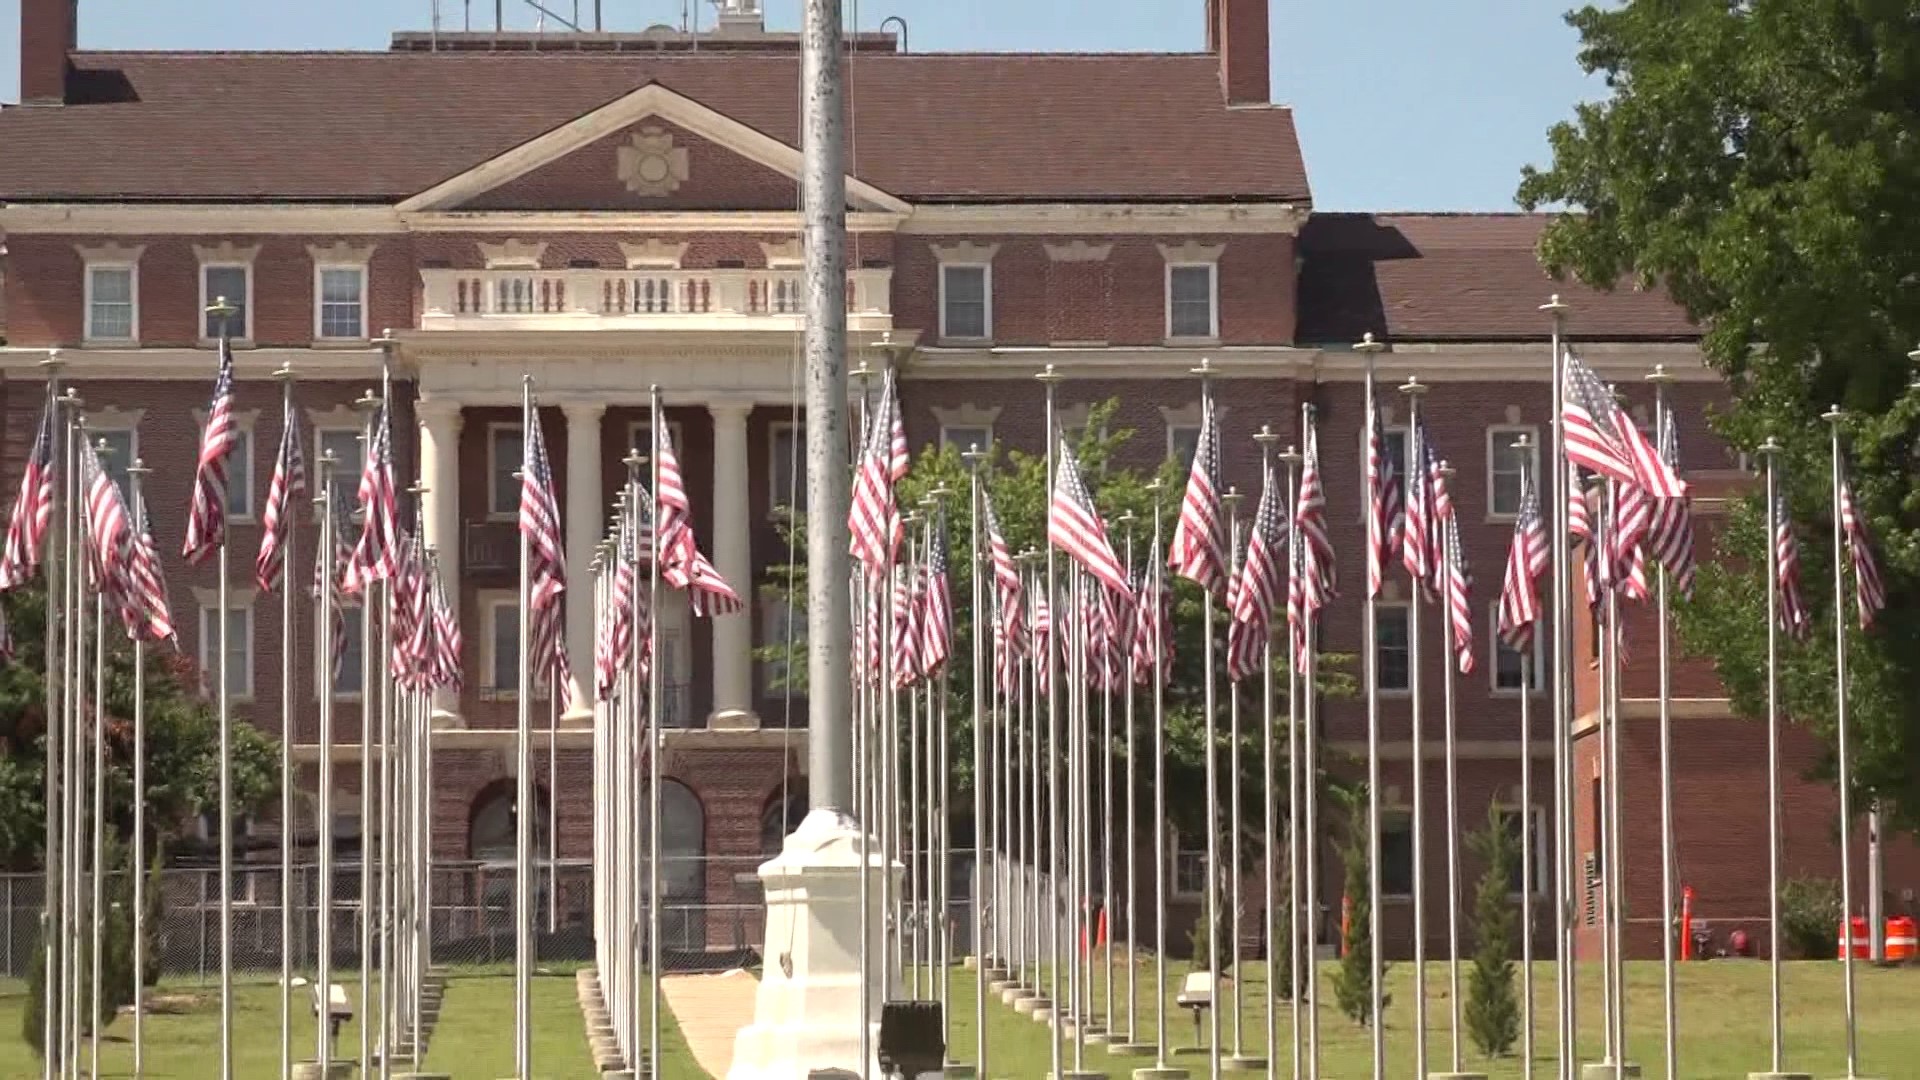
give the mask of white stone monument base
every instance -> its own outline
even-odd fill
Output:
[[[869,1005],[869,1053],[877,1048],[881,1008],[882,920],[880,905],[882,874],[891,874],[897,888],[904,868],[890,861],[852,818],[832,811],[813,810],[785,842],[779,855],[759,868],[767,909],[763,973],[756,993],[754,1022],[737,1033],[733,1063],[725,1080],[805,1080],[818,1071],[836,1069],[861,1074],[861,995]],[[871,919],[867,949],[875,977],[863,983],[860,965],[860,871],[863,845],[868,858],[867,888]],[[883,1075],[875,1058],[870,1075]],[[891,983],[897,985],[901,976],[895,971]]]

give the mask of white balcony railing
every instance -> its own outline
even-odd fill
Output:
[[[683,330],[775,330],[799,328],[804,308],[803,276],[800,270],[715,269],[711,270],[477,270],[423,269],[424,299],[422,330],[678,329]],[[848,273],[848,326],[855,331],[891,330],[890,297],[891,269],[855,269]]]

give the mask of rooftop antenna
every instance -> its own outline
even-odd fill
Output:
[[[906,54],[909,50],[908,41],[908,24],[903,17],[896,15],[891,15],[880,21],[878,28],[881,32],[885,31],[890,24],[898,24],[899,51]]]

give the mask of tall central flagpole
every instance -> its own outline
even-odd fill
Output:
[[[1841,868],[1840,875],[1842,922],[1846,931],[1841,949],[1846,1031],[1847,1079],[1858,1077],[1857,1007],[1854,963],[1852,883],[1850,848],[1852,832],[1851,771],[1847,700],[1847,652],[1843,561],[1848,557],[1842,522],[1844,511],[1841,498],[1843,475],[1840,426],[1846,414],[1836,405],[1821,417],[1829,423],[1832,455],[1833,582],[1834,592],[1837,778],[1839,804]]]
[[[1771,435],[1758,448],[1765,462],[1767,606],[1768,831],[1769,903],[1770,1071],[1775,1074],[1784,1073],[1781,942],[1779,900],[1780,873],[1779,742],[1778,662],[1780,529],[1788,525],[1779,519],[1777,459],[1783,448]]]
[[[532,857],[534,806],[531,751],[531,698],[533,690],[532,626],[529,580],[531,555],[527,531],[524,526],[518,530],[519,582],[518,590],[519,646],[517,709],[515,822],[516,826],[515,910],[515,1018],[514,1033],[515,1075],[518,1080],[532,1080],[531,1010],[532,940]],[[539,416],[533,401],[531,376],[523,377],[522,414],[523,446],[531,446]],[[522,473],[529,467],[523,452]],[[382,1046],[382,1059],[387,1058],[387,1048]]]
[[[1370,580],[1365,593],[1363,609],[1363,674],[1367,713],[1368,880],[1369,942],[1369,1024],[1372,1080],[1383,1080],[1385,1073],[1384,995],[1382,963],[1381,774],[1381,741],[1377,631],[1377,591]],[[1372,439],[1377,421],[1376,380],[1377,357],[1387,346],[1368,331],[1353,348],[1364,356],[1364,423],[1368,450],[1362,451],[1370,462],[1373,458]],[[1380,574],[1384,578],[1390,551],[1373,549],[1374,537],[1368,536],[1369,558],[1381,560]],[[1377,454],[1385,462],[1387,447],[1382,444]],[[1369,500],[1380,497],[1374,490],[1365,492]],[[1392,522],[1382,521],[1381,526],[1390,533]],[[1366,510],[1370,523],[1374,513],[1371,504]]]
[[[374,687],[380,651],[374,616],[376,582],[367,582],[361,592],[362,669],[360,687],[360,858],[359,891],[361,914],[359,940],[359,1075],[367,1078],[373,1067],[373,1036],[377,1025],[373,1010],[374,906],[374,853],[385,837],[376,837],[371,826],[375,821],[376,795],[372,762],[376,745],[374,731],[376,697]],[[374,450],[375,428],[384,400],[368,390],[352,406],[364,416],[361,450],[363,471]],[[361,507],[362,515],[371,512],[371,507]],[[391,349],[391,342],[382,342],[383,349]]]
[[[1424,585],[1415,581],[1410,592],[1408,642],[1410,707],[1411,829],[1412,855],[1415,1076],[1428,1076],[1428,1010],[1426,972],[1426,919],[1424,862],[1425,810],[1422,653],[1420,647]],[[1428,388],[1413,376],[1399,388],[1409,401],[1409,422],[1408,455],[1404,472],[1411,505],[1413,484],[1426,485],[1420,426],[1420,404]],[[1432,529],[1434,508],[1431,499],[1424,499],[1423,528]],[[1430,578],[1436,569],[1428,566]]]
[[[1288,690],[1287,747],[1288,769],[1287,817],[1288,823],[1287,853],[1289,932],[1288,950],[1292,991],[1290,998],[1290,1055],[1292,1080],[1300,1080],[1305,1074],[1303,1000],[1317,997],[1317,957],[1310,937],[1303,948],[1302,935],[1312,923],[1303,918],[1303,850],[1306,840],[1300,802],[1301,765],[1300,750],[1300,667],[1293,649],[1291,620],[1301,614],[1290,601],[1287,653]],[[1291,445],[1278,457],[1286,471],[1286,503],[1288,519],[1291,523],[1297,503],[1300,468],[1304,458],[1295,446]],[[1301,573],[1301,546],[1298,528],[1288,527],[1286,549],[1290,593],[1293,575]]]
[[[89,816],[92,841],[91,914],[90,960],[89,1075],[94,1080],[99,1078],[99,1016],[102,1010],[102,940],[105,917],[105,824],[106,714],[105,710],[106,634],[108,611],[106,604],[107,581],[100,580],[94,594],[94,691],[92,705],[93,762],[91,767],[92,807]],[[97,451],[104,458],[108,448],[103,439]]]
[[[1565,451],[1562,333],[1569,308],[1556,293],[1539,309],[1551,318],[1549,367],[1552,425],[1551,452],[1548,456],[1550,503],[1551,584],[1549,613],[1552,621],[1551,689],[1554,774],[1554,837],[1555,867],[1553,899],[1555,929],[1557,1041],[1557,1069],[1560,1080],[1574,1080],[1577,1058],[1575,960],[1570,906],[1574,884],[1572,767],[1570,738],[1571,614],[1569,609],[1568,474]]]
[[[1534,662],[1536,637],[1528,640],[1519,651],[1520,663],[1520,850],[1522,895],[1521,944],[1522,1080],[1532,1080],[1535,1054],[1534,929],[1537,868],[1533,858],[1533,748],[1532,701],[1535,677]],[[1512,445],[1520,454],[1522,497],[1535,490],[1537,479],[1533,453],[1535,446],[1523,432]],[[1529,595],[1537,595],[1528,581]],[[1531,632],[1538,635],[1537,621]],[[1669,1069],[1670,1078],[1676,1075]]]
[[[45,766],[43,877],[43,902],[39,925],[44,998],[42,1004],[42,1080],[52,1080],[57,1054],[55,1032],[62,999],[57,959],[56,912],[61,908],[57,868],[62,847],[57,810],[60,778],[58,745],[60,736],[62,690],[66,684],[61,660],[64,616],[60,569],[72,563],[64,549],[72,538],[71,460],[64,440],[66,425],[61,421],[59,374],[64,365],[55,349],[40,364],[46,370],[45,421],[49,438],[48,467],[57,470],[49,486],[55,503],[49,509],[49,522],[61,522],[55,537],[43,538],[43,580],[45,588],[45,617],[43,645],[46,727],[42,737]],[[138,1067],[143,1047],[139,1012],[135,1010],[135,1060]],[[142,814],[136,799],[136,815]]]
[[[652,456],[652,496],[655,500],[649,590],[652,616],[649,620],[649,721],[642,730],[646,778],[645,834],[646,838],[646,881],[642,895],[647,911],[645,938],[648,977],[647,1008],[647,1045],[650,1076],[662,1077],[663,1048],[661,1034],[662,917],[665,898],[662,891],[662,801],[665,708],[661,634],[660,589],[664,539],[659,521],[662,469],[660,448],[666,444],[666,419],[659,385],[651,385],[649,431],[655,443]],[[838,773],[830,771],[814,775],[838,783]],[[808,430],[810,453],[814,435]],[[821,674],[818,668],[810,665],[810,673]]]
[[[1670,629],[1670,568],[1662,558],[1656,568],[1659,729],[1662,921],[1663,1057],[1666,1077],[1678,1077],[1678,1024],[1675,955],[1675,936],[1679,931],[1676,921],[1675,902],[1677,872],[1673,812],[1673,796]],[[1646,379],[1656,387],[1655,424],[1656,445],[1665,447],[1664,433],[1670,420],[1667,387],[1674,378],[1658,364]]]
[[[1054,662],[1057,646],[1070,617],[1061,610],[1055,590],[1055,544],[1046,539],[1044,578],[1041,587],[1052,622],[1044,654],[1036,653],[1036,673],[1044,673],[1047,725],[1048,878],[1047,899],[1051,918],[1049,955],[1050,979],[1049,1055],[1052,1077],[1062,1078],[1064,1067],[1062,1042],[1063,1012],[1073,1004],[1062,1000],[1061,971],[1064,940],[1061,906],[1062,850],[1064,845],[1059,768],[1061,736],[1059,719],[1059,673]],[[1059,437],[1056,413],[1056,388],[1061,377],[1050,364],[1036,377],[1045,387],[1046,469],[1046,496],[1051,499],[1055,486]]]
[[[1278,1040],[1278,1009],[1274,991],[1276,984],[1276,855],[1279,850],[1277,824],[1274,714],[1273,645],[1271,614],[1261,627],[1262,723],[1262,831],[1263,903],[1264,977],[1267,990],[1263,997],[1265,1028],[1264,1068],[1271,1071],[1277,1064]],[[1269,499],[1274,480],[1273,451],[1281,437],[1265,423],[1253,438],[1260,449],[1262,465],[1262,499]],[[1293,998],[1298,998],[1299,987],[1297,979],[1290,983]],[[1271,544],[1273,538],[1265,535],[1262,543]],[[1255,529],[1264,529],[1264,523],[1256,521]]]
[[[1136,1054],[1140,1052],[1136,1022],[1137,980],[1136,948],[1138,940],[1137,921],[1138,899],[1137,876],[1137,783],[1135,737],[1135,681],[1131,676],[1129,650],[1124,644],[1120,649],[1119,676],[1124,682],[1124,703],[1123,708],[1125,768],[1125,837],[1123,854],[1126,860],[1126,880],[1124,896],[1127,912],[1125,966],[1126,977],[1125,1034],[1115,1039],[1115,1053]],[[1137,586],[1134,563],[1133,513],[1129,510],[1119,518],[1126,527],[1125,550],[1127,581]],[[1130,644],[1131,625],[1118,629],[1121,641]],[[1133,599],[1136,607],[1147,599],[1137,593]]]
[[[224,532],[218,545],[217,592],[219,657],[217,667],[219,682],[217,693],[218,738],[219,868],[220,876],[219,905],[221,976],[221,1080],[232,1080],[233,1073],[232,892],[232,820],[231,698],[229,677],[230,615],[229,544]],[[230,348],[231,320],[237,310],[220,297],[208,310],[220,320],[221,352]],[[230,485],[223,475],[219,496],[222,514],[228,502]]]
[[[319,536],[315,556],[323,570],[316,577],[315,685],[318,689],[318,763],[316,840],[319,866],[316,971],[316,1059],[323,1077],[330,1075],[332,1052],[330,1005],[332,966],[333,852],[333,659],[330,641],[335,602],[334,591],[338,570],[333,561],[336,543],[333,474],[336,463],[330,450],[321,454],[318,465]],[[291,568],[287,587],[292,588]]]
[[[1464,1049],[1461,1019],[1460,936],[1459,932],[1460,876],[1459,840],[1460,830],[1458,798],[1455,681],[1457,641],[1449,601],[1443,601],[1442,619],[1444,782],[1446,822],[1449,1011],[1451,1040],[1450,1067],[1454,1074],[1462,1073]],[[1449,546],[1445,554],[1440,579],[1443,583],[1450,581],[1455,555]],[[1443,460],[1438,467],[1439,476],[1450,486],[1456,470]],[[1451,584],[1442,584],[1444,596]]]
[[[146,882],[147,874],[145,836],[146,748],[145,631],[133,635],[134,712],[133,723],[133,852],[129,867],[133,877],[133,914],[132,970],[134,974],[132,1006],[134,1077],[143,1077],[145,1067],[143,1010],[146,954],[145,927]],[[144,526],[143,479],[150,471],[141,458],[135,458],[128,469],[134,530]]]
[[[281,575],[282,609],[281,697],[282,701],[281,747],[281,860],[280,875],[281,943],[280,1017],[281,1021],[281,1074],[284,1080],[290,1080],[293,1061],[292,957],[293,909],[294,778],[293,774],[295,641],[293,567],[296,563],[295,527],[298,512],[289,500],[283,511],[288,515],[284,528],[284,553]],[[290,423],[293,416],[293,369],[284,365],[273,374],[282,383],[283,423]]]
[[[1303,603],[1303,647],[1306,655],[1300,682],[1304,751],[1302,778],[1305,807],[1305,830],[1304,865],[1306,915],[1309,929],[1309,972],[1317,976],[1317,945],[1320,922],[1318,784],[1317,608],[1312,602]],[[1307,1004],[1307,1074],[1310,1080],[1319,1080],[1321,1064],[1319,993],[1316,982]],[[1313,463],[1317,466],[1316,406],[1310,401],[1301,403],[1303,449],[1315,452]],[[1311,541],[1302,537],[1303,557]],[[1316,565],[1313,574],[1320,575],[1323,568]],[[1300,484],[1307,482],[1303,468]]]
[[[1248,1060],[1244,1052],[1244,986],[1240,976],[1243,894],[1240,858],[1241,828],[1241,750],[1240,699],[1238,678],[1230,671],[1228,698],[1229,712],[1228,791],[1229,812],[1227,861],[1228,867],[1228,893],[1231,900],[1229,968],[1228,977],[1232,984],[1233,1018],[1233,1052],[1226,1063],[1236,1071],[1257,1069],[1265,1065]],[[1229,597],[1234,596],[1242,570],[1239,509],[1245,497],[1231,485],[1221,500],[1228,513],[1228,571]],[[1230,609],[1227,620],[1231,626],[1237,616]],[[1230,647],[1229,667],[1235,664]]]
[[[66,674],[66,727],[62,744],[66,785],[61,811],[64,825],[62,907],[63,1034],[61,1042],[64,1072],[77,1076],[80,1023],[79,991],[81,986],[79,932],[81,922],[80,879],[81,840],[78,802],[83,776],[78,747],[83,727],[85,682],[83,666],[86,619],[85,576],[78,562],[85,550],[86,512],[77,508],[69,532],[73,545],[66,581],[69,628],[65,640]],[[77,474],[86,438],[80,397],[69,388],[68,442],[71,454],[70,474],[77,484],[70,491],[72,506],[82,497]]]
[[[974,1015],[975,1031],[975,1076],[989,1077],[985,1003],[988,990],[988,963],[986,954],[984,906],[990,881],[987,865],[987,836],[981,825],[987,818],[985,710],[982,703],[987,684],[984,675],[984,635],[981,628],[981,613],[991,610],[983,594],[981,527],[981,469],[987,454],[975,443],[963,455],[970,473],[970,544],[971,582],[969,598],[973,612],[971,692],[972,708],[974,854],[974,870],[971,903],[973,952],[975,959],[976,990]],[[995,959],[1003,968],[1007,958],[1003,955]]]
[[[1164,601],[1166,562],[1162,546],[1163,514],[1163,482],[1157,479],[1148,486],[1153,498],[1153,540],[1147,569],[1148,595],[1143,601],[1155,605],[1150,622],[1150,641],[1153,730],[1154,852],[1154,902],[1155,1022],[1155,1067],[1135,1071],[1136,1080],[1180,1080],[1188,1073],[1170,1065],[1166,954],[1166,921],[1168,860],[1166,847],[1168,834],[1165,774],[1166,753],[1165,730],[1166,620],[1171,618]]]
[[[1203,708],[1205,717],[1203,745],[1205,785],[1206,879],[1206,929],[1209,1007],[1208,1058],[1210,1080],[1219,1080],[1222,1071],[1220,1002],[1219,937],[1220,931],[1219,890],[1217,709],[1214,628],[1214,589],[1203,588],[1202,627],[1204,682]],[[1194,370],[1201,380],[1203,417],[1211,411],[1211,367],[1204,357],[1199,367]]]

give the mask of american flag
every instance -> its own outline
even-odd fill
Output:
[[[910,462],[898,401],[894,374],[890,368],[884,378],[879,404],[869,413],[867,434],[852,485],[848,524],[851,555],[866,567],[870,576],[882,576],[893,563],[906,532],[897,501],[895,482],[906,474]]]
[[[896,566],[893,575],[894,585],[892,597],[892,677],[895,688],[905,688],[916,684],[920,671],[918,617],[922,609],[921,600],[923,585],[919,567]]]
[[[1105,525],[1094,506],[1072,451],[1062,440],[1055,484],[1049,506],[1048,531],[1050,543],[1070,556],[1105,587],[1124,592],[1128,587],[1124,570],[1110,542]]]
[[[925,570],[925,583],[919,629],[921,637],[919,652],[922,670],[930,675],[940,670],[950,657],[953,643],[953,613],[947,544],[944,517],[939,515],[930,528]]]
[[[1434,494],[1434,459],[1423,424],[1416,421],[1409,430],[1409,452],[1411,459],[1405,491],[1405,508],[1402,531],[1402,561],[1411,579],[1431,592],[1430,582],[1434,571],[1432,532],[1435,519]]]
[[[5,537],[4,549],[0,553],[0,591],[16,588],[30,580],[41,562],[44,540],[50,526],[54,507],[54,464],[53,457],[55,404],[50,399],[43,411],[37,434],[25,466]]]
[[[1471,575],[1460,539],[1458,515],[1450,513],[1445,520],[1445,585],[1446,601],[1452,628],[1458,669],[1461,674],[1471,674],[1475,668],[1474,647],[1475,629],[1470,599]]]
[[[174,639],[177,632],[172,621],[168,592],[152,534],[144,498],[136,492],[132,502],[133,528],[129,541],[126,581],[127,586],[122,613],[129,637],[135,640],[155,642]]]
[[[289,400],[284,409],[282,436],[266,502],[263,509],[261,546],[256,561],[256,580],[262,591],[271,593],[280,586],[285,560],[285,550],[296,515],[292,511],[293,501],[308,496],[306,472],[296,411]]]
[[[350,595],[361,594],[371,582],[391,578],[398,568],[398,493],[394,474],[391,420],[388,403],[382,402],[367,449],[357,490],[357,501],[363,517],[360,537],[343,573],[342,587]]]
[[[119,607],[126,593],[128,553],[131,545],[131,520],[120,490],[104,469],[94,446],[76,431],[83,441],[81,482],[85,489],[86,509],[86,548],[95,587],[101,591],[109,605]]]
[[[1628,599],[1645,600],[1649,595],[1645,539],[1653,521],[1655,501],[1639,485],[1610,480],[1607,485],[1612,493],[1613,536],[1610,544],[1613,561],[1612,579]]]
[[[1873,549],[1873,538],[1869,527],[1857,504],[1851,485],[1849,473],[1843,460],[1840,467],[1838,494],[1840,522],[1854,573],[1856,589],[1856,606],[1860,625],[1863,630],[1871,628],[1876,614],[1886,607],[1886,592]]]
[[[1381,416],[1377,408],[1370,420],[1366,460],[1367,512],[1367,588],[1369,598],[1377,598],[1382,591],[1386,569],[1400,530],[1404,525],[1404,498],[1397,464],[1388,452]]]
[[[1228,586],[1227,608],[1231,614],[1227,629],[1226,656],[1226,671],[1230,681],[1239,682],[1258,672],[1261,665],[1267,629],[1248,619],[1241,619],[1237,613],[1245,606],[1243,593],[1247,586],[1243,565],[1237,559]]]
[[[1218,420],[1211,393],[1204,391],[1201,429],[1171,545],[1169,564],[1176,574],[1194,582],[1209,592],[1218,592],[1226,585],[1228,572],[1226,524],[1222,511],[1218,479],[1220,462]]]
[[[613,697],[619,685],[619,675],[626,667],[633,644],[636,621],[633,608],[637,592],[637,552],[634,540],[633,514],[631,510],[622,514],[618,530],[618,539],[602,632],[596,654],[596,685],[602,697]]]
[[[1156,544],[1148,565],[1156,568],[1143,575],[1144,590],[1135,605],[1135,628],[1132,636],[1133,678],[1138,685],[1150,685],[1154,678],[1156,645],[1159,653],[1159,682],[1166,683],[1173,664],[1173,642],[1171,638],[1171,614],[1172,594],[1160,570],[1160,552]]]
[[[527,612],[529,655],[541,675],[564,667],[564,634],[563,597],[567,586],[562,527],[538,407],[529,399],[524,414],[525,445],[518,524],[528,549]]]
[[[1041,695],[1049,694],[1053,663],[1051,606],[1048,599],[1046,583],[1042,582],[1041,587],[1031,590],[1033,607],[1032,625],[1033,629],[1031,654],[1035,665],[1036,688]]]
[[[1811,630],[1811,617],[1804,605],[1800,591],[1800,573],[1798,544],[1785,494],[1779,493],[1775,496],[1773,508],[1773,540],[1776,563],[1776,587],[1778,594],[1778,619],[1780,627],[1796,640],[1805,640]]]
[[[15,657],[16,649],[10,626],[5,613],[4,605],[0,605],[0,663],[9,662]]]
[[[227,476],[228,459],[241,440],[241,434],[233,415],[233,358],[229,341],[223,335],[220,345],[216,380],[199,451],[183,554],[190,564],[202,564],[224,544],[226,534]]]
[[[332,553],[316,552],[312,593],[316,600],[322,595],[320,590],[331,587],[335,590],[329,638],[329,665],[336,680],[343,664],[348,641],[348,630],[345,600],[344,576],[353,559],[354,548],[350,530],[350,513],[348,503],[337,480],[328,481],[328,513],[331,517]]]
[[[1655,499],[1679,498],[1686,493],[1686,485],[1642,433],[1630,415],[1616,403],[1610,391],[1584,363],[1570,353],[1566,353],[1562,417],[1567,459],[1613,480],[1640,485]]]
[[[1689,496],[1656,501],[1646,537],[1646,545],[1652,558],[1666,568],[1682,595],[1691,595],[1696,573],[1693,526]],[[1677,441],[1677,423],[1672,410],[1665,410],[1659,425],[1659,448],[1662,459],[1677,472],[1680,468]]]
[[[1286,549],[1289,568],[1286,602],[1286,618],[1291,657],[1296,672],[1306,675],[1309,665],[1308,637],[1306,632],[1305,571],[1304,541],[1296,528],[1292,533]]]
[[[708,558],[697,547],[691,523],[691,511],[683,474],[672,446],[671,434],[663,426],[656,438],[659,493],[658,510],[659,547],[661,552],[661,574],[672,587],[686,591],[693,615],[708,617],[738,613],[744,609],[744,602]]]
[[[1549,537],[1541,514],[1538,496],[1529,478],[1523,477],[1523,490],[1505,568],[1499,607],[1499,635],[1510,647],[1524,655],[1529,655],[1542,612],[1537,581],[1550,562]]]
[[[1294,513],[1294,527],[1298,530],[1302,551],[1304,602],[1309,613],[1316,613],[1337,596],[1337,575],[1332,544],[1327,528],[1325,491],[1321,477],[1316,427],[1309,423],[1306,429],[1302,468]]]
[[[389,671],[403,685],[418,686],[424,659],[429,653],[430,620],[421,618],[427,602],[418,542],[403,532],[400,542],[399,566],[389,585],[387,598],[391,619],[391,631],[389,643]]]
[[[1265,636],[1282,601],[1283,561],[1285,557],[1288,527],[1282,508],[1283,496],[1270,460],[1264,465],[1263,488],[1250,530],[1240,576],[1241,584],[1232,610],[1235,621],[1253,624]]]
[[[1023,623],[1023,580],[1003,532],[989,491],[983,487],[982,493],[990,559],[995,583],[999,621],[996,629],[1015,656],[1024,651],[1025,629]]]
[[[462,659],[463,637],[458,618],[455,614],[437,565],[433,567],[431,583],[432,618],[435,626],[435,640],[437,647],[435,662],[436,685],[458,691],[463,681]]]

